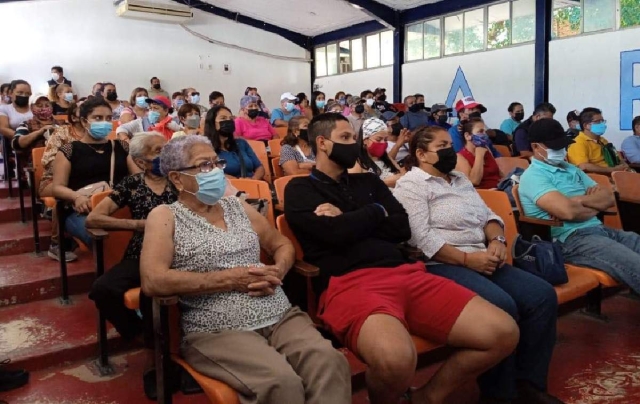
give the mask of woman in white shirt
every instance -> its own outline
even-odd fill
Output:
[[[281,143],[281,147],[279,163],[283,170],[285,176],[289,175],[304,174],[309,174],[315,165],[315,155],[310,145],[307,130],[309,119],[304,116],[297,116],[290,119],[288,127],[287,134]]]
[[[15,80],[10,83],[9,94],[12,103],[4,105],[0,105],[0,134],[9,140],[13,138],[15,134],[15,130],[24,122],[32,119],[33,115],[29,103],[29,99],[32,94],[30,85],[27,81],[21,80]]]
[[[393,194],[408,212],[412,235],[409,243],[420,248],[429,261],[428,272],[450,279],[471,290],[508,313],[518,322],[520,329],[520,342],[515,353],[479,378],[483,399],[508,401],[517,398],[529,402],[562,403],[546,393],[548,369],[556,338],[557,297],[553,287],[542,279],[505,263],[507,243],[504,236],[502,219],[489,209],[466,176],[454,170],[457,160],[450,135],[443,128],[433,126],[419,129],[410,141],[410,154],[407,161],[410,170],[397,183]]]

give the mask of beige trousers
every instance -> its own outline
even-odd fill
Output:
[[[278,324],[253,331],[224,331],[212,333],[193,333],[186,336],[182,348],[182,356],[193,368],[199,372],[226,383],[239,392],[240,401],[245,404],[351,404],[351,379],[349,366],[343,354],[333,348],[330,342],[321,336],[306,313],[295,307],[290,309]]]

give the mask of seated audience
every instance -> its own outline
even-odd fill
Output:
[[[334,100],[343,107],[342,113],[345,117],[346,116],[350,115],[350,111],[349,104],[347,101],[346,93],[342,91],[338,91],[340,92],[336,93],[335,98]]]
[[[43,94],[35,94],[30,97],[30,107],[33,114],[33,118],[24,122],[16,129],[14,137],[12,140],[11,145],[14,150],[23,154],[23,161],[26,160],[31,166],[31,149],[38,147],[44,147],[46,142],[54,131],[55,123],[53,119],[53,109],[51,101]],[[20,176],[25,176],[22,172]]]
[[[499,129],[509,136],[513,136],[517,127],[519,126],[524,118],[524,109],[522,104],[518,102],[514,102],[509,105],[508,110],[510,117],[504,120]]]
[[[93,85],[91,95],[88,97],[102,97],[104,96],[103,91],[104,93],[104,87],[103,83],[99,82]]]
[[[51,69],[51,80],[48,80],[49,87],[53,87],[57,85],[64,84],[69,85],[67,86],[71,87],[73,83],[64,76],[63,68],[60,66],[53,66]]]
[[[375,106],[376,99],[375,101],[374,93],[370,90],[365,90],[361,92],[360,97],[362,99],[366,102],[364,103],[365,109],[365,118],[371,118],[373,117],[380,118],[381,113]]]
[[[67,115],[70,103],[74,101],[74,94],[72,89],[70,85],[64,84],[58,84],[58,85],[51,87],[49,93],[49,98],[52,102],[52,107],[53,115]]]
[[[132,92],[129,101],[129,106],[122,111],[120,117],[120,124],[128,123],[136,119],[141,118],[143,119],[143,126],[149,127],[150,123],[146,117],[149,106],[146,100],[149,98],[147,90],[141,87],[137,87]]]
[[[151,84],[150,88],[148,89],[147,98],[154,98],[158,96],[163,96],[168,98],[169,94],[166,90],[162,89],[160,79],[156,77],[152,77],[150,80],[150,84]]]
[[[382,120],[386,123],[389,133],[387,137],[387,153],[392,161],[394,161],[401,165],[408,154],[408,142],[411,136],[411,132],[400,123],[400,119],[404,116],[404,112],[398,112],[388,111],[382,114]]]
[[[124,101],[118,100],[118,96],[115,84],[111,83],[103,83],[103,96],[108,102],[112,110],[113,114],[113,120],[118,121],[122,112],[129,104]]]
[[[536,106],[534,110],[533,115],[519,125],[516,129],[513,136],[514,140],[513,146],[514,148],[514,154],[526,157],[533,155],[530,142],[528,137],[529,127],[538,120],[543,119],[553,119],[556,112],[556,108],[552,104],[544,102]]]
[[[201,105],[199,103],[201,99],[200,94],[195,88],[184,88],[182,92],[186,102],[199,106],[201,116],[205,116],[208,110],[208,108]]]
[[[363,123],[367,118],[365,114],[365,100],[364,100],[357,96],[353,96],[349,105],[350,107],[350,114],[346,117],[354,130],[354,132],[359,133]]]
[[[96,306],[124,339],[131,340],[144,330],[145,345],[147,349],[148,364],[154,363],[152,308],[151,300],[143,293],[140,294],[140,309],[142,316],[142,321],[136,312],[125,307],[124,302],[124,294],[130,289],[140,287],[140,256],[144,235],[145,221],[150,212],[157,206],[173,203],[178,199],[173,187],[160,170],[160,153],[166,142],[164,136],[156,132],[142,132],[134,135],[129,144],[129,154],[134,162],[143,172],[126,177],[114,187],[113,192],[94,207],[87,217],[85,225],[89,228],[98,228],[108,230],[128,230],[134,232],[121,261],[94,282],[88,297],[95,302]],[[156,385],[155,372],[146,368],[143,378],[144,391],[148,398],[156,400]],[[110,216],[119,209],[129,207],[132,219],[120,219]]]
[[[431,126],[437,126],[442,128],[448,131],[452,126],[448,123],[449,117],[449,113],[452,112],[452,108],[450,108],[446,105],[441,103],[436,103],[431,107],[430,111],[430,115],[428,125]]]
[[[394,111],[394,108],[387,102],[386,89],[382,88],[377,88],[374,90],[374,94],[375,102],[374,107],[382,114],[388,111]]]
[[[140,266],[143,292],[150,296],[178,295],[180,300],[182,336],[181,357],[198,372],[226,383],[239,393],[241,402],[280,403],[324,403],[347,404],[351,402],[350,368],[343,355],[321,336],[306,313],[291,305],[281,286],[282,280],[295,260],[294,247],[253,208],[234,197],[223,197],[226,183],[219,159],[208,140],[197,135],[172,139],[161,152],[161,168],[178,191],[178,203],[155,208],[150,214],[146,223]],[[260,262],[261,247],[274,259],[274,265],[265,265]],[[215,111],[225,107],[216,107],[209,112],[208,117]]]
[[[496,188],[501,178],[498,165],[488,146],[490,141],[486,133],[487,129],[482,118],[472,118],[463,125],[463,132],[465,140],[465,146],[457,153],[457,159],[456,170],[464,174],[475,187],[482,189],[489,189]]]
[[[216,106],[224,106],[225,104],[225,100],[224,96],[221,92],[217,91],[214,91],[209,94],[208,100],[209,98],[209,104],[210,108],[212,108]]]
[[[596,108],[586,108],[581,112],[580,117],[582,132],[575,138],[575,142],[569,146],[567,156],[568,162],[576,166],[585,172],[610,175],[613,171],[625,171],[629,169],[627,164],[621,160],[614,146],[603,137],[607,129],[607,123],[602,114],[602,111]]]
[[[146,101],[149,106],[149,110],[147,117],[151,125],[148,130],[151,131],[158,132],[165,136],[165,139],[170,139],[174,132],[181,130],[180,125],[176,124],[170,114],[172,112],[170,100],[167,97],[159,96],[152,99],[148,97]]]
[[[575,110],[568,113],[567,117],[567,121],[569,128],[565,133],[569,138],[574,139],[579,135],[581,131],[580,120],[579,115],[581,114],[576,110]]]
[[[388,144],[386,140],[388,136],[389,132],[387,125],[381,120],[376,118],[369,118],[363,124],[361,131],[361,151],[357,162],[354,167],[349,170],[350,173],[363,173],[368,172],[376,174],[388,187],[393,188],[396,182],[404,173],[396,163],[391,159],[387,153]]]
[[[182,125],[182,130],[174,132],[171,138],[188,135],[204,135],[200,129],[201,122],[201,118],[199,114],[200,110],[196,105],[192,104],[185,104],[178,110],[178,114],[177,116],[181,125]]]
[[[271,115],[270,122],[273,126],[280,127],[286,127],[290,119],[301,114],[300,110],[296,109],[294,104],[297,100],[296,96],[289,92],[287,92],[282,94],[280,99],[281,103],[281,108],[277,108],[273,110]]]
[[[615,199],[613,193],[601,187],[580,169],[572,164],[565,162],[566,148],[572,141],[564,134],[564,130],[560,123],[551,119],[543,119],[532,124],[529,130],[529,136],[534,152],[531,166],[522,175],[520,179],[519,193],[525,215],[545,219],[556,218],[563,222],[563,226],[551,228],[551,237],[562,244],[562,251],[565,261],[571,264],[590,267],[604,271],[636,292],[640,294],[640,236],[635,233],[610,228],[603,225],[597,217],[598,213],[606,210],[615,205]],[[593,112],[583,112],[585,119],[581,119],[583,129],[592,125],[594,120],[601,119]]]
[[[182,92],[174,92],[172,95],[172,106],[174,110],[174,112],[176,112],[186,103],[185,98],[185,97]],[[198,106],[198,110],[200,111],[200,109]]]
[[[404,103],[407,110],[403,116],[400,121],[403,127],[409,129],[410,131],[414,130],[419,127],[429,125],[429,114],[425,109],[424,104],[420,104],[416,102],[416,98],[414,95],[410,95],[404,98]]]
[[[113,113],[108,102],[101,98],[95,97],[81,104],[80,111],[80,119],[86,131],[82,139],[65,145],[60,148],[53,164],[53,196],[68,202],[71,209],[64,213],[67,232],[78,239],[87,246],[91,248],[92,240],[85,227],[86,215],[92,210],[90,198],[84,188],[95,185],[99,192],[105,188],[96,186],[102,182],[106,183],[111,187],[121,181],[125,176],[140,171],[128,157],[128,143],[121,141],[110,141],[106,138],[112,130],[112,119]]]
[[[621,150],[624,154],[627,161],[631,164],[640,164],[640,116],[636,116],[632,121],[632,125],[633,135],[628,137],[623,141],[621,146]]]
[[[310,120],[303,116],[298,116],[291,119],[288,126],[287,134],[281,142],[281,147],[279,163],[285,175],[308,174],[315,165],[315,155],[309,143],[308,132],[307,128]]]
[[[235,138],[235,124],[231,111],[226,107],[215,107],[208,112],[205,121],[205,135],[211,142],[217,155],[226,161],[226,165],[223,169],[225,174],[229,177],[236,178],[247,178],[259,180],[263,179],[265,173],[265,169],[251,147],[245,139]]]
[[[11,96],[9,95],[11,84],[9,83],[4,83],[0,85],[0,105],[7,105],[11,104]]]
[[[240,101],[241,115],[235,119],[235,135],[250,140],[267,141],[277,137],[275,130],[268,120],[260,116],[260,111],[257,97],[253,96],[243,96]]]
[[[309,107],[309,101],[307,96],[305,93],[301,92],[296,95],[295,108],[296,109],[301,112],[300,113],[300,114],[308,118],[309,120],[313,118],[311,109]]]
[[[465,142],[462,131],[463,130],[462,126],[471,118],[480,118],[482,113],[486,112],[487,108],[483,105],[475,101],[474,97],[465,97],[458,101],[455,106],[459,121],[458,125],[452,126],[449,130],[452,140],[454,149],[457,154],[464,146]],[[498,157],[499,155],[494,153],[494,156]],[[491,143],[491,148],[494,148]]]
[[[32,94],[30,84],[23,80],[14,80],[11,83],[8,93],[11,99],[11,104],[0,105],[0,134],[9,140],[13,138],[15,134],[15,130],[24,122],[33,118],[33,114],[30,105],[29,101]]]
[[[410,169],[397,183],[393,194],[407,212],[411,229],[410,245],[418,247],[432,264],[428,268],[429,273],[447,278],[472,291],[509,314],[520,326],[520,340],[515,353],[479,378],[482,396],[481,402],[505,402],[516,399],[524,403],[562,403],[546,393],[549,366],[556,339],[557,299],[554,288],[542,279],[504,263],[507,256],[507,241],[504,236],[504,222],[490,210],[464,174],[453,170],[456,164],[456,155],[447,132],[443,128],[429,127],[419,129],[411,141],[411,152],[408,162]]]
[[[326,111],[325,106],[326,105],[325,94],[320,91],[313,91],[311,95],[311,99],[310,104],[313,118],[314,117]]]
[[[335,100],[331,100],[326,103],[325,110],[325,112],[330,113],[339,113],[344,115],[343,113],[344,107],[336,101]]]
[[[397,403],[410,387],[415,372],[417,359],[414,344],[409,333],[458,348],[444,363],[424,387],[411,392],[410,401],[416,403],[446,403],[449,395],[498,363],[513,352],[519,338],[517,325],[509,315],[468,290],[449,280],[427,273],[424,263],[416,263],[405,258],[398,245],[411,237],[408,215],[381,180],[370,174],[347,174],[347,169],[355,164],[360,150],[355,133],[346,118],[338,114],[323,114],[313,119],[309,127],[309,141],[316,153],[317,165],[310,176],[293,178],[285,190],[285,216],[303,250],[305,261],[319,267],[319,276],[311,279],[319,301],[318,314],[323,326],[367,364],[366,378],[370,403],[375,404]]]
[[[259,116],[260,116],[268,120],[270,117],[270,110],[265,104],[262,100],[260,95],[258,93],[258,89],[255,87],[248,87],[245,91],[245,95],[250,95],[256,97],[258,99],[257,103],[260,110]]]

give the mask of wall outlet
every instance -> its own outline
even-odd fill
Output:
[[[212,64],[208,64],[208,70],[211,70],[209,71],[213,70],[213,65]]]
[[[231,69],[229,64],[224,64],[223,67],[223,74],[231,74]]]

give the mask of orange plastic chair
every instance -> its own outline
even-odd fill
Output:
[[[622,223],[618,209],[617,201],[612,208],[607,211],[609,214],[605,215],[603,223],[607,226],[616,229],[622,230],[623,228]],[[609,177],[599,174],[588,174],[590,178],[594,180],[599,186],[605,189],[614,194],[614,188]]]
[[[261,141],[250,140],[246,140],[248,144],[249,144],[264,168],[265,172],[264,180],[270,184],[272,182],[270,166],[269,160],[265,144]]]
[[[508,146],[500,145],[494,145],[494,147],[501,155],[501,157],[510,157],[512,153],[510,148]]]
[[[500,175],[503,177],[508,174],[517,167],[526,170],[530,165],[528,161],[524,159],[517,157],[500,157],[495,159],[498,165],[500,171]]]
[[[34,186],[35,194],[36,196],[40,186],[41,179],[44,173],[44,168],[42,164],[42,158],[46,147],[41,147],[32,149],[32,158],[34,174]],[[55,198],[51,197],[43,197],[45,198],[40,198],[47,207],[52,208],[56,206]]]
[[[640,204],[640,174],[638,173],[620,171],[612,173],[612,178],[615,184],[617,192],[618,192],[620,201],[638,204]]]
[[[280,140],[281,139],[282,139],[287,135],[288,127],[276,127],[274,128],[276,133]]]
[[[289,181],[294,178],[299,177],[304,177],[310,174],[300,174],[296,175],[284,176],[279,178],[274,181],[275,192],[276,192],[277,203],[274,208],[279,211],[284,212],[284,202],[285,188]]]
[[[284,172],[282,168],[279,163],[281,157],[277,156],[275,157],[271,157],[270,161],[273,174],[274,184],[277,179],[282,177],[284,176]]]
[[[269,184],[264,181],[249,179],[229,179],[230,183],[237,189],[244,192],[251,198],[267,199],[269,202],[269,207],[267,215],[267,220],[275,227],[275,221],[272,203],[272,196]]]
[[[67,124],[68,122],[68,115],[54,115],[53,118],[58,124]]]
[[[281,139],[273,139],[268,141],[269,148],[270,150],[270,154],[271,158],[277,157],[280,156],[281,148]]]

